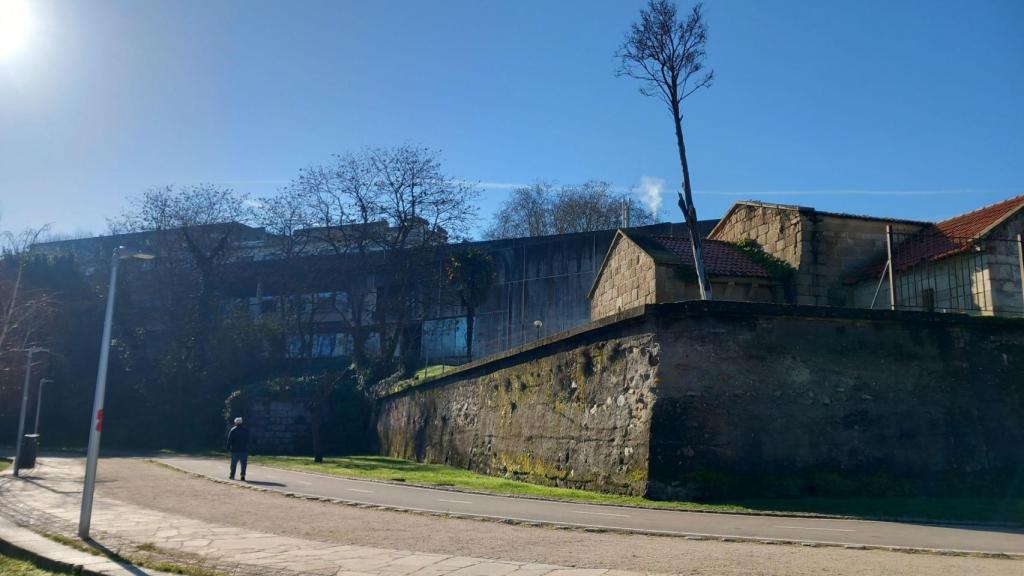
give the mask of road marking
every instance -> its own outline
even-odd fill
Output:
[[[628,515],[611,513],[595,512],[572,510],[573,513],[589,515],[604,516],[608,516],[628,518]]]
[[[439,502],[457,503],[464,504],[471,504],[474,502],[468,501],[454,500],[442,499],[438,499]]]
[[[794,529],[813,530],[827,531],[846,532],[854,532],[857,530],[849,529],[821,528],[817,527],[792,526],[778,525],[774,527],[778,528]]]
[[[348,490],[363,493],[373,493],[373,491],[360,489],[352,488],[348,488]]]

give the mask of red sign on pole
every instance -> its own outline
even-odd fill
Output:
[[[103,408],[97,411],[96,418],[96,431],[101,432],[102,430],[104,412]]]

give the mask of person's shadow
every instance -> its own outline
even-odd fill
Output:
[[[244,483],[254,485],[263,486],[286,487],[286,484],[279,483],[275,482],[259,481],[253,480],[245,480]]]

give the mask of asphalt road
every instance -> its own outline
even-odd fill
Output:
[[[483,517],[583,527],[639,531],[666,535],[747,538],[833,544],[938,549],[977,552],[1024,554],[1024,529],[959,526],[944,526],[891,522],[724,514],[645,509],[484,495],[344,478],[249,464],[247,476],[250,484],[272,490],[422,511],[463,514]],[[228,466],[225,460],[198,458],[166,457],[158,460],[187,471],[218,479],[226,479]]]

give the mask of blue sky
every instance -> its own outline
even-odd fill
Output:
[[[0,230],[51,223],[58,232],[105,231],[105,217],[119,213],[128,197],[154,185],[216,182],[256,195],[272,194],[304,166],[362,146],[413,143],[440,149],[448,174],[482,183],[481,226],[512,185],[541,179],[569,183],[599,178],[630,189],[647,177],[666,181],[662,219],[680,220],[672,202],[679,180],[670,120],[661,102],[639,95],[636,82],[615,77],[614,52],[643,3],[637,1],[537,0],[411,1],[115,1],[29,0],[33,28],[22,50],[0,61]],[[1024,3],[1016,0],[980,2],[858,2],[710,0],[706,7],[710,35],[708,63],[716,70],[717,84],[687,101],[685,123],[698,210],[702,218],[718,217],[737,199],[750,198],[858,213],[937,219],[1024,192]]]

